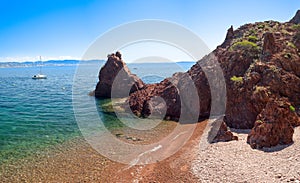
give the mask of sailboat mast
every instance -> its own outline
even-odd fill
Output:
[[[41,68],[42,64],[41,55],[40,57],[40,72],[38,73],[43,74],[41,72]]]

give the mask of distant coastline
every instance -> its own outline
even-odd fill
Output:
[[[104,60],[87,60],[83,61],[79,60],[50,60],[42,62],[38,61],[36,61],[30,62],[32,61],[22,62],[0,62],[0,68],[16,68],[33,67],[40,66],[41,64],[44,66],[65,66],[76,65],[80,63],[89,64],[95,64],[95,63],[99,64],[104,63]]]
[[[85,61],[77,60],[49,60],[41,63],[40,61],[36,61],[18,62],[0,62],[0,69],[3,68],[16,68],[35,67],[40,66],[41,64],[44,66],[71,66],[80,64],[84,64],[88,65],[93,64],[102,64],[106,61],[104,60],[83,60]],[[177,63],[195,63],[195,61],[177,61],[179,62],[174,62]],[[145,64],[152,63],[152,62],[140,62],[136,63],[127,63],[130,64]],[[153,63],[158,64],[159,64],[158,62],[154,62]],[[174,63],[172,62],[165,62],[168,63]]]

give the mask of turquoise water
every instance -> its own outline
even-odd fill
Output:
[[[73,79],[76,73],[78,79],[82,79],[81,92],[87,94],[80,100],[96,100],[92,97],[89,97],[88,94],[95,86],[98,79],[98,72],[101,65],[92,66],[90,65],[80,65],[84,72],[76,72],[78,66],[56,66],[43,68],[43,73],[47,75],[49,79],[43,80],[34,80],[30,78],[40,70],[37,68],[0,68],[0,164],[13,160],[37,153],[50,146],[61,143],[71,138],[80,136],[80,131],[77,125],[73,110],[72,95]],[[141,77],[147,83],[159,82],[165,77],[171,76],[174,72],[181,71],[185,71],[192,66],[193,63],[180,63],[179,65],[173,64],[128,64],[131,71]],[[107,124],[114,126],[114,122],[117,118],[112,114],[103,113],[99,109],[99,115],[101,115]],[[119,123],[116,127],[122,127]]]

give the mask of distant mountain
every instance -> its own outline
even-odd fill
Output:
[[[31,67],[40,66],[41,64],[44,66],[68,66],[80,64],[95,64],[95,63],[99,64],[104,63],[104,60],[87,60],[83,61],[77,60],[48,60],[50,61],[40,62],[39,61],[33,62],[28,62],[30,61],[24,62],[0,62],[0,68],[4,68],[21,67]]]
[[[77,60],[49,60],[41,63],[40,61],[36,61],[32,62],[29,61],[25,62],[0,62],[0,68],[7,68],[26,67],[33,67],[40,66],[42,63],[43,65],[44,66],[68,66],[80,64],[104,64],[105,60],[83,60],[85,61]],[[178,63],[195,63],[195,61],[178,61],[180,62],[175,62]],[[143,63],[142,61],[141,63]],[[151,63],[150,61],[149,63]],[[153,63],[155,63],[154,61]],[[172,63],[171,61],[170,63]],[[129,64],[131,64],[130,62]]]

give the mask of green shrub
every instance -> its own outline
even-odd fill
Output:
[[[258,39],[256,36],[252,36],[252,35],[248,37],[248,41],[255,43],[259,40]]]
[[[250,29],[249,32],[250,35],[256,34],[257,33],[255,29]]]
[[[296,49],[296,47],[292,42],[288,42],[287,45],[288,46],[293,48]]]
[[[238,77],[234,76],[230,78],[231,81],[238,82],[243,82],[243,77]]]
[[[258,24],[258,29],[262,29],[266,26],[264,24],[260,24],[259,26]]]
[[[260,92],[261,91],[267,90],[266,89],[266,87],[262,86],[256,86],[255,89],[254,93],[256,94]]]
[[[289,109],[293,112],[295,112],[295,107],[291,105],[290,104]]]
[[[296,30],[300,30],[300,24],[296,24],[292,26],[292,29]]]
[[[249,41],[242,41],[234,43],[231,47],[231,50],[239,50],[239,49],[243,50],[252,51],[257,51],[259,50],[259,46],[256,46],[258,45]]]

